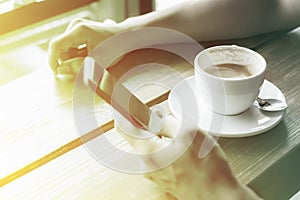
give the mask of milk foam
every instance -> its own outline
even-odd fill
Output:
[[[252,76],[248,68],[248,66],[235,64],[225,63],[227,64],[221,64],[207,67],[203,70],[210,74],[214,76],[225,78],[240,78]]]

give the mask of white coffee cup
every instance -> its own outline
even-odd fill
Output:
[[[261,55],[254,51],[247,48],[234,45],[224,45],[222,46],[217,46],[205,49],[197,55],[194,62],[195,72],[195,79],[200,98],[206,104],[208,108],[217,113],[225,115],[235,115],[241,113],[246,110],[252,105],[259,93],[259,89],[263,83],[266,69],[266,61]],[[249,71],[249,75],[242,77],[225,77],[213,75],[207,72],[208,67],[217,67],[214,69],[221,69],[215,65],[219,66],[223,64],[232,64],[235,66],[241,65],[246,67]]]

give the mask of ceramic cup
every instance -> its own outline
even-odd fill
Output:
[[[199,96],[209,109],[219,114],[226,115],[235,115],[241,113],[246,110],[252,105],[259,93],[259,89],[263,83],[266,69],[266,61],[261,55],[254,51],[247,48],[234,45],[225,45],[221,46],[217,46],[205,49],[196,56],[194,61],[195,73],[195,79]],[[242,76],[234,76],[235,72],[226,76],[223,76],[222,65],[227,69],[224,70],[235,70],[236,68],[240,66],[248,70],[249,74]],[[218,74],[209,73],[209,69],[217,70]],[[230,65],[234,66],[235,69],[232,69]]]

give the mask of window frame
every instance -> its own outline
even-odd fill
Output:
[[[46,0],[44,1],[36,2],[16,8],[8,12],[4,13],[0,15],[0,24],[1,28],[0,31],[0,35],[26,26],[35,23],[49,18],[72,10],[89,4],[98,0]]]
[[[31,3],[26,5],[15,8],[10,11],[0,14],[0,34],[4,34],[18,29],[41,21],[72,10],[88,5],[94,2],[100,1],[102,0],[45,0]],[[135,0],[137,1],[129,0],[124,0],[124,2],[119,2],[120,4],[125,3],[124,7],[125,6],[124,10],[125,14],[125,18],[130,16],[128,14],[129,7],[130,9],[129,4],[137,3],[139,5],[136,14],[143,14],[149,12],[153,10],[153,0]]]

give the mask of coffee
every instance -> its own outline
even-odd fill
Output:
[[[204,70],[206,72],[210,74],[218,77],[227,78],[239,78],[248,77],[252,75],[249,69],[249,66],[237,64],[229,63],[223,63],[225,64],[220,64],[206,67]]]
[[[195,81],[199,95],[208,108],[214,112],[223,115],[235,115],[243,112],[252,106],[259,92],[259,89],[263,83],[266,69],[266,61],[260,54],[250,49],[243,47],[232,45],[224,45],[220,46],[216,46],[205,49],[196,55],[194,62]]]

